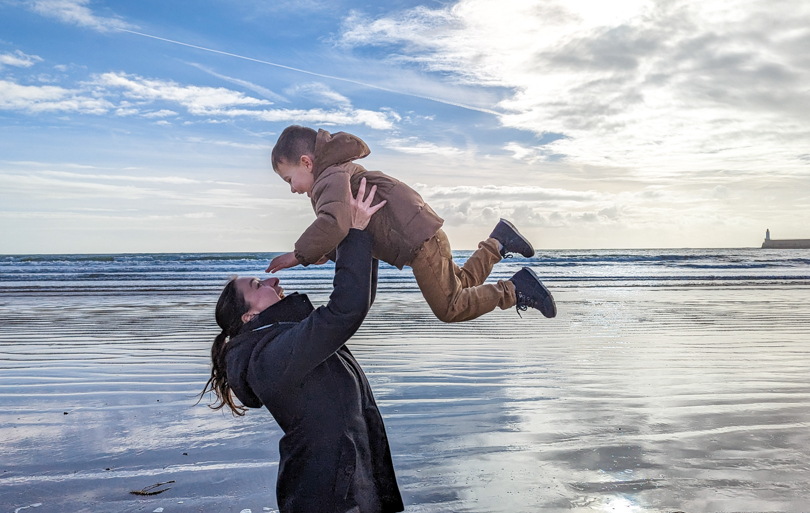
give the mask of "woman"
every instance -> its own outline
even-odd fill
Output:
[[[373,301],[376,288],[377,262],[371,258],[371,238],[364,230],[370,218],[385,202],[372,206],[375,187],[364,201],[365,181],[352,202],[352,229],[338,247],[335,265],[334,289],[327,305],[314,309],[305,295],[293,294],[286,297],[276,278],[262,280],[238,277],[227,284],[217,304],[216,319],[222,331],[215,339],[212,349],[212,374],[203,393],[214,391],[218,401],[211,408],[218,409],[226,406],[237,415],[243,415],[247,407],[268,409],[284,432],[279,444],[280,460],[276,491],[280,513],[363,513],[396,512],[404,510],[397,484],[384,425],[365,375],[345,344],[361,325]]]

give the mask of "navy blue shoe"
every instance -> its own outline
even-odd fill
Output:
[[[515,253],[520,254],[525,257],[529,258],[535,255],[535,250],[531,244],[517,229],[512,223],[504,219],[500,219],[494,230],[490,235],[491,238],[494,238],[503,245],[500,251],[502,257],[506,258],[508,253]]]
[[[524,267],[509,279],[515,286],[516,295],[517,299],[516,308],[518,312],[525,311],[530,307],[539,310],[546,318],[552,318],[556,316],[557,312],[556,304],[549,290],[545,287],[532,269]]]

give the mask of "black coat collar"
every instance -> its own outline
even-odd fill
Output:
[[[269,307],[255,316],[240,329],[240,334],[252,331],[258,328],[282,322],[299,322],[305,319],[314,309],[307,296],[296,292],[285,297],[275,304]]]

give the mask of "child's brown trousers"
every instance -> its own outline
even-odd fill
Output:
[[[451,248],[444,232],[440,229],[434,236],[423,244],[410,264],[419,287],[428,304],[438,319],[444,322],[458,322],[474,319],[497,308],[506,309],[516,305],[514,284],[508,280],[500,280],[496,283],[483,284],[495,264],[501,260],[498,241],[492,237],[480,243],[478,248],[460,268],[453,262]]]

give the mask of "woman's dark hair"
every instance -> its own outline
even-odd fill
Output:
[[[286,162],[288,163],[297,164],[302,155],[314,156],[317,132],[313,129],[297,125],[293,125],[284,129],[272,151],[271,158],[273,168],[277,170],[279,164]]]
[[[211,349],[212,368],[211,376],[200,395],[200,401],[206,393],[213,392],[216,396],[216,402],[208,406],[213,409],[218,410],[227,406],[234,415],[243,415],[247,408],[236,402],[227,380],[225,353],[227,340],[237,335],[243,324],[242,317],[250,308],[240,291],[236,288],[236,277],[227,283],[222,292],[217,303],[215,313],[216,322],[222,330],[220,334],[216,336]]]

